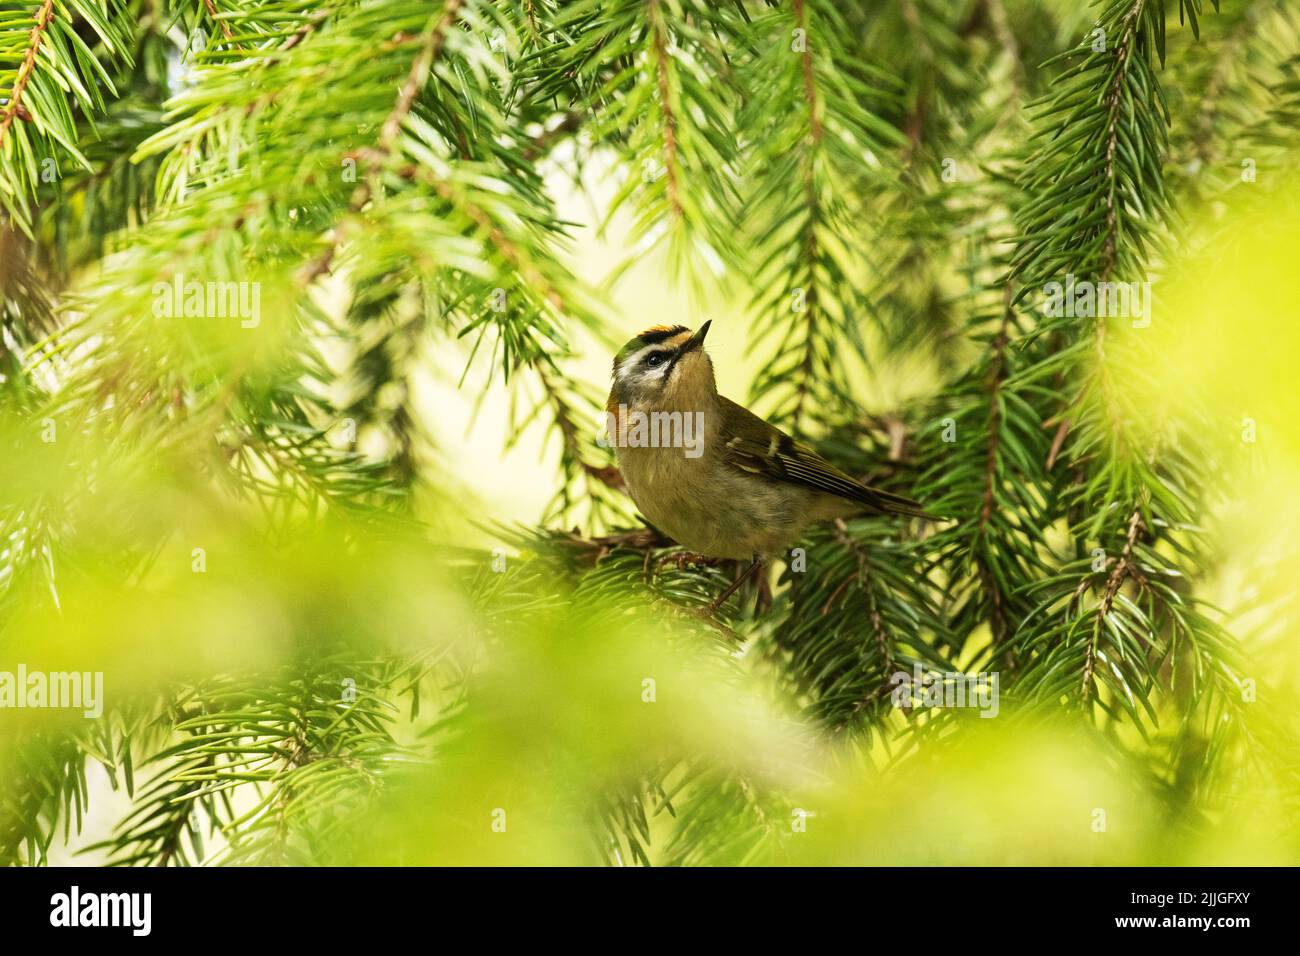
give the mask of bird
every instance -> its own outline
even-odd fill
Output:
[[[707,609],[715,610],[765,562],[788,551],[814,523],[865,515],[897,515],[933,519],[917,501],[863,484],[829,462],[814,449],[718,392],[712,360],[703,347],[712,321],[706,321],[693,331],[682,325],[657,325],[642,332],[622,346],[613,362],[612,383],[606,408],[606,432],[617,458],[626,489],[646,520],[687,550],[705,558],[751,560],[750,566]]]

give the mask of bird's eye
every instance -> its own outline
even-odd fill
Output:
[[[659,366],[663,361],[663,355],[658,353],[650,355],[646,358],[645,363],[646,366],[651,368]]]

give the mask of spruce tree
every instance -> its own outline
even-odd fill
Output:
[[[0,862],[79,859],[116,864],[1219,862],[1235,858],[1296,861],[1300,776],[1281,590],[1256,566],[1228,608],[1210,599],[1224,569],[1213,520],[1232,500],[1237,409],[1193,400],[1154,413],[1148,398],[1167,386],[1159,339],[1136,317],[1052,306],[1051,288],[1153,288],[1159,325],[1180,320],[1159,305],[1165,281],[1215,259],[1228,207],[1292,226],[1300,107],[1300,11],[1287,0],[1099,0],[1095,3],[965,0],[848,4],[825,0],[0,0],[0,669],[104,674],[103,715],[47,707],[0,711]],[[870,484],[919,499],[937,521],[863,518],[824,525],[711,616],[700,613],[741,568],[693,559],[638,515],[599,431],[606,383],[578,370],[640,331],[621,322],[619,276],[647,258],[698,301],[731,302],[730,348],[747,347],[754,371],[744,402]],[[550,497],[530,526],[479,509],[475,474],[441,444],[420,396],[430,366],[451,370],[465,405],[508,396],[511,442],[544,433],[548,462],[515,480]],[[902,701],[897,674],[998,675],[998,714]],[[602,284],[587,276],[575,228],[629,232],[627,257]],[[556,197],[587,188],[596,169],[618,185],[583,223],[568,222]],[[911,388],[877,388],[889,370],[907,369]]]

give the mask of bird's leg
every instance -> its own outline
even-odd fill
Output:
[[[760,573],[756,598],[755,603],[755,614],[756,616],[772,609],[773,602],[773,597],[767,573]]]
[[[761,556],[755,556],[750,566],[738,576],[736,580],[714,599],[702,612],[707,616],[711,616],[721,607],[723,603],[743,585],[763,563]]]

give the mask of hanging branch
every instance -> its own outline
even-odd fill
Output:
[[[754,247],[751,307],[757,332],[749,348],[767,356],[750,387],[753,401],[775,400],[774,418],[798,430],[811,410],[824,417],[856,409],[851,378],[855,361],[865,361],[862,321],[872,310],[866,295],[868,268],[856,235],[868,207],[864,197],[882,191],[889,182],[885,157],[903,141],[899,132],[872,112],[886,102],[893,79],[862,62],[846,44],[851,31],[835,5],[815,0],[799,0],[754,23],[765,38],[745,82],[763,85],[765,95],[749,100],[739,122],[753,148],[746,179],[750,186],[744,205],[746,231]]]

